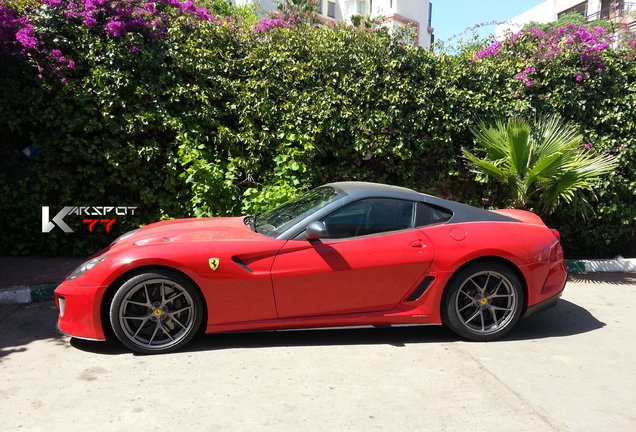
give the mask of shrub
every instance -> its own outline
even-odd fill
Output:
[[[223,0],[200,2],[165,0],[116,2],[112,0],[75,1],[69,9],[69,0],[47,0],[40,4],[21,2],[20,11],[0,5],[0,76],[0,128],[2,152],[0,176],[0,222],[8,228],[0,240],[0,250],[13,254],[89,254],[134,225],[172,217],[232,215],[262,211],[309,188],[330,181],[357,179],[393,183],[484,206],[503,206],[501,187],[481,177],[476,183],[461,159],[461,147],[472,147],[471,127],[500,118],[558,113],[573,125],[597,151],[615,153],[619,166],[597,191],[595,226],[582,228],[574,207],[560,207],[548,221],[562,231],[567,253],[634,254],[634,134],[636,69],[633,43],[626,38],[620,48],[614,48],[607,33],[595,29],[530,30],[488,48],[440,55],[403,44],[403,35],[390,35],[386,29],[316,23],[313,13],[296,13],[287,8],[259,21],[251,10],[237,8]],[[41,207],[67,205],[138,205],[136,215],[117,222],[112,232],[88,233],[80,221],[70,221],[77,233],[65,236],[58,228],[46,234],[40,232]],[[30,145],[32,158],[21,152]]]
[[[544,215],[546,221],[562,231],[565,250],[572,256],[603,256],[619,254],[630,256],[636,255],[636,204],[633,199],[635,191],[636,167],[634,162],[636,119],[636,44],[633,33],[612,34],[602,28],[569,24],[564,27],[551,26],[544,30],[532,27],[501,42],[485,47],[474,55],[475,66],[484,71],[506,75],[505,89],[508,97],[512,94],[525,107],[526,115],[537,116],[558,113],[584,136],[584,145],[597,151],[616,155],[617,169],[604,179],[594,193],[582,194],[582,200],[592,203],[595,213],[586,219],[581,216],[582,202],[557,208],[553,215]]]

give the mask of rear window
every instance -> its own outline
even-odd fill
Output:
[[[452,216],[452,212],[447,209],[429,204],[418,202],[416,211],[415,226],[418,227],[447,222]]]

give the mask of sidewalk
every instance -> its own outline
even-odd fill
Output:
[[[65,277],[85,260],[84,258],[47,258],[25,257],[0,257],[0,304],[14,304],[29,303],[52,300],[54,289],[62,282]],[[636,272],[636,258],[629,259],[603,260],[566,260],[568,272],[572,274],[581,273],[591,273],[610,272],[615,273]]]
[[[52,300],[54,289],[62,282],[64,278],[85,260],[85,258],[51,258],[29,257],[0,257],[0,304],[8,304],[29,303],[41,301]]]

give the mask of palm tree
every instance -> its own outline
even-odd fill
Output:
[[[595,183],[601,176],[610,172],[617,166],[611,155],[596,155],[586,149],[581,148],[582,137],[573,127],[562,123],[558,117],[552,116],[537,121],[532,125],[525,120],[517,117],[510,117],[506,123],[499,121],[494,126],[481,123],[477,130],[473,131],[478,150],[485,152],[485,157],[479,158],[463,148],[463,155],[476,172],[497,178],[509,187],[515,208],[528,209],[531,202],[536,202],[542,210],[551,213],[561,201],[571,202],[578,190],[592,190]]]

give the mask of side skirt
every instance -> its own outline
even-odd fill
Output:
[[[224,324],[214,324],[206,326],[206,333],[211,333],[258,330],[277,330],[319,328],[341,328],[380,326],[423,325],[431,325],[442,324],[438,319],[437,323],[432,315],[425,314],[419,309],[411,309],[406,312],[402,310],[398,311],[380,312],[365,314],[353,314],[318,316],[291,318],[244,322],[236,322]]]

